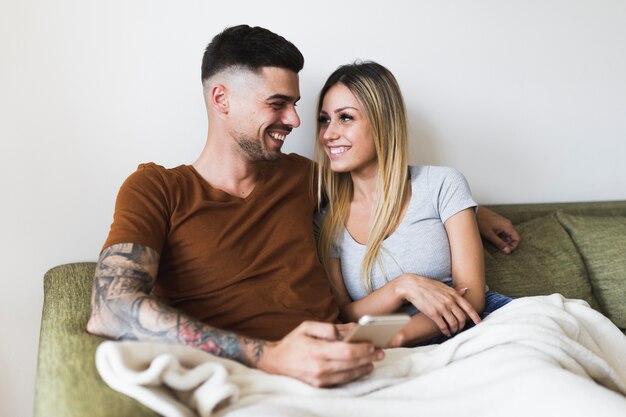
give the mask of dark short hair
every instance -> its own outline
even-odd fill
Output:
[[[242,67],[256,72],[263,67],[277,67],[287,69],[297,73],[303,68],[304,58],[300,51],[290,42],[284,38],[262,27],[251,27],[246,24],[227,28],[213,38],[205,50],[202,62],[202,74],[201,78],[203,82],[214,74],[231,67]]]

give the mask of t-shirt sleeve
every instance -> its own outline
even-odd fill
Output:
[[[116,201],[113,222],[103,249],[119,243],[134,243],[148,246],[160,254],[164,245],[167,235],[168,225],[167,190],[162,175],[154,164],[141,164],[137,170],[126,179],[119,191]]]
[[[433,204],[443,224],[451,217],[464,209],[471,208],[477,209],[477,204],[472,197],[469,185],[463,174],[454,168],[440,167],[430,167],[428,177],[429,185],[433,193]]]

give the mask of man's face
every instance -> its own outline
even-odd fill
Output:
[[[245,72],[239,82],[235,85],[229,98],[229,110],[230,134],[235,140],[240,152],[251,162],[268,161],[276,160],[281,153],[281,148],[287,136],[292,130],[300,125],[300,120],[295,108],[297,102],[300,98],[298,75],[290,70],[273,67],[264,67],[259,73]]]

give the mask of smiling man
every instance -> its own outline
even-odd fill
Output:
[[[240,153],[250,162],[275,161],[282,155],[280,150],[288,134],[301,123],[294,104],[300,99],[298,74],[290,70],[277,67],[263,67],[255,71],[228,70],[209,77],[204,82],[204,93],[206,105],[217,112],[209,112],[209,125],[227,122],[225,129],[234,140],[229,146],[235,144],[235,153]],[[212,146],[219,141],[212,140],[207,142],[207,147]],[[201,161],[209,157],[200,157]],[[207,148],[205,152],[212,151]]]

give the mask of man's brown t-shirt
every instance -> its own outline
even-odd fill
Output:
[[[214,327],[233,330],[243,335],[277,341],[304,320],[337,321],[338,309],[334,302],[329,282],[318,259],[312,225],[312,219],[316,204],[310,189],[311,161],[294,154],[280,156],[278,161],[266,164],[255,188],[247,198],[235,197],[209,185],[191,165],[167,169],[152,163],[141,165],[123,184],[118,195],[113,223],[104,248],[120,243],[136,243],[150,247],[160,253],[159,269],[153,293],[168,304]]]

